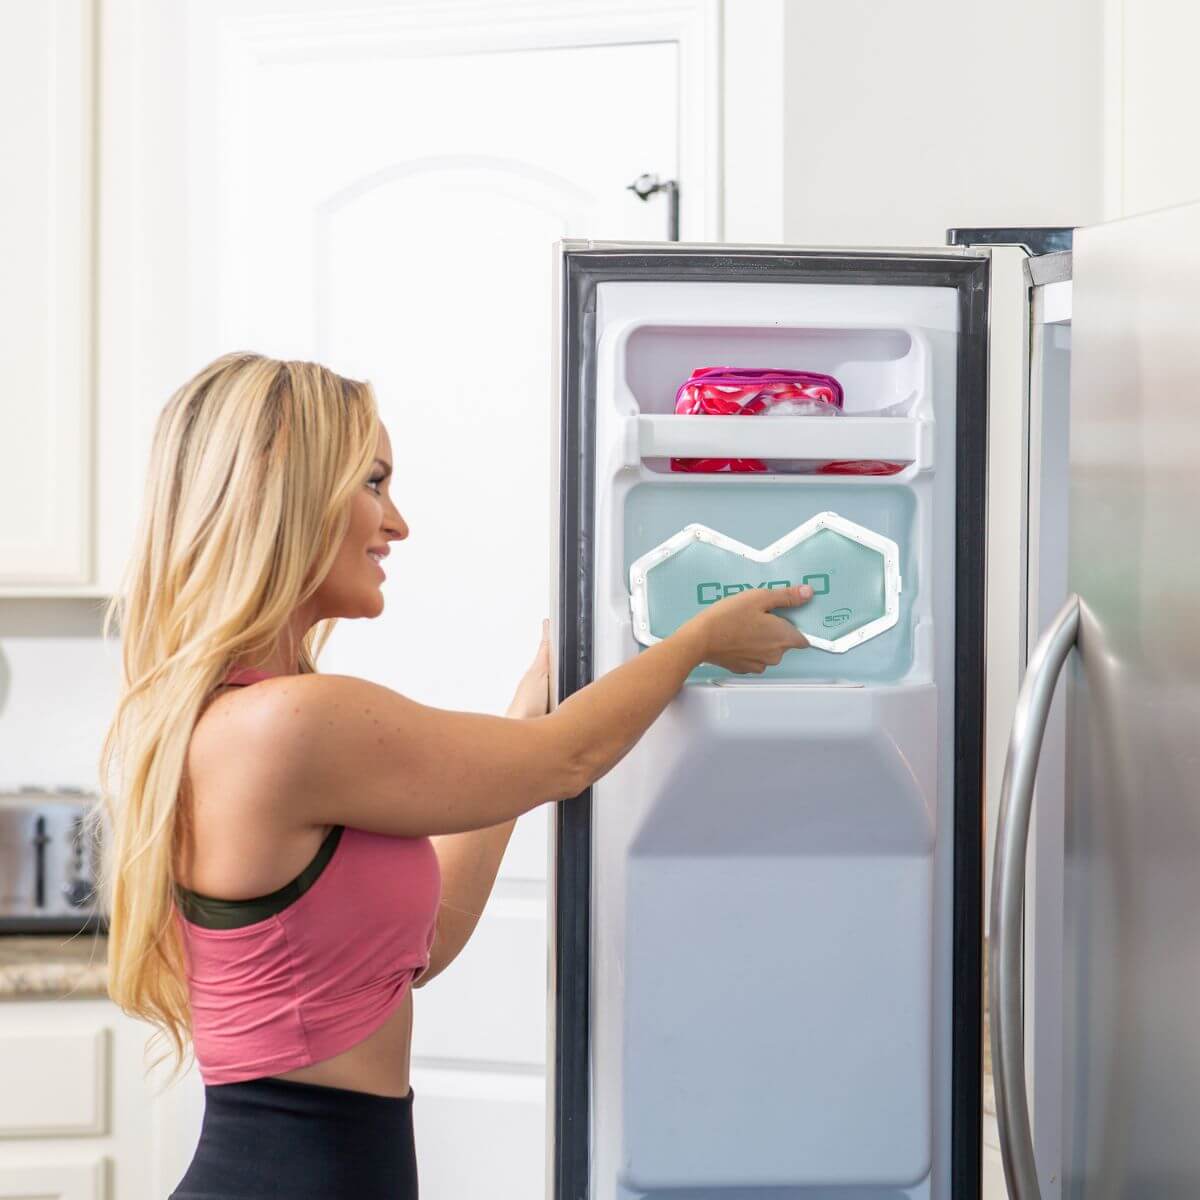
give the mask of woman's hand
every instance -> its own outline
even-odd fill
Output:
[[[725,597],[692,617],[680,627],[677,633],[695,637],[703,660],[737,673],[762,674],[768,666],[777,665],[788,650],[807,647],[810,643],[791,622],[773,612],[775,608],[792,608],[805,604],[812,598],[813,589],[807,584],[775,589],[754,588]]]
[[[520,681],[513,699],[506,713],[507,717],[522,718],[531,718],[545,715],[549,710],[549,619],[545,618],[542,624],[542,638],[532,663]]]

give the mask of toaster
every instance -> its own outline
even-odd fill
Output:
[[[64,787],[53,789],[26,786],[16,791],[0,792],[0,933],[46,933],[107,932],[107,920],[102,916],[96,890],[101,848],[86,832],[83,819],[99,797],[78,788]]]

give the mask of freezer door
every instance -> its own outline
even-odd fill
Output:
[[[724,1200],[762,1194],[792,1200],[838,1195],[857,1200],[972,1200],[980,1182],[983,672],[989,258],[986,252],[568,243],[557,249],[552,602],[555,704],[645,652],[709,604],[746,588],[772,588],[799,571],[821,596],[812,611],[776,609],[784,618],[821,624],[822,634],[760,675],[739,675],[702,663],[646,733],[582,795],[556,806],[552,853],[548,1112],[549,1194],[556,1200]],[[835,375],[845,390],[842,416],[677,415],[676,390],[694,368],[718,366],[803,369]],[[714,461],[758,463],[757,471],[717,471]]]
[[[1069,666],[1064,928],[1064,1197],[1194,1197],[1200,1194],[1200,1143],[1195,1116],[1200,1107],[1200,1043],[1195,1030],[1196,997],[1200,994],[1200,807],[1197,742],[1200,727],[1200,640],[1196,628],[1200,575],[1195,526],[1200,509],[1200,343],[1194,327],[1195,300],[1200,283],[1200,205],[1190,205],[1084,230],[1075,240],[1070,452],[1070,588],[1081,597],[1078,654]]]

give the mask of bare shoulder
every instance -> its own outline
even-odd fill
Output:
[[[266,679],[250,686],[225,689],[210,702],[196,724],[189,753],[189,768],[198,777],[209,777],[234,767],[242,778],[266,787],[286,787],[312,765],[314,757],[326,753],[333,738],[344,735],[348,725],[366,728],[385,719],[395,720],[397,707],[410,702],[389,689],[354,676],[315,673]]]
[[[230,708],[233,723],[239,726],[244,736],[262,748],[301,750],[315,738],[319,744],[327,730],[343,729],[347,723],[358,725],[382,721],[385,715],[394,718],[397,708],[412,703],[390,689],[355,676],[314,673],[276,677],[239,690],[236,710]]]
[[[385,816],[382,827],[373,821],[372,809],[357,809],[375,794],[381,804],[395,802],[395,788],[385,796],[378,795],[385,779],[394,778],[399,765],[386,766],[383,744],[396,748],[414,732],[413,714],[422,707],[388,688],[354,676],[312,673],[277,677],[220,693],[197,726],[190,756],[192,775],[211,797],[237,797],[238,810],[272,826],[295,830],[339,822],[388,833],[392,821]]]
[[[398,837],[436,835],[490,827],[545,802],[577,795],[579,772],[575,733],[552,715],[526,720],[426,706],[384,686],[352,676],[316,673],[268,679],[215,700],[196,735],[198,764],[220,761],[241,794],[252,791],[251,809],[267,804],[266,818],[293,828],[338,823]]]
[[[235,898],[265,894],[293,878],[313,856],[330,823],[310,816],[291,801],[297,777],[304,767],[292,761],[294,740],[289,738],[282,723],[290,711],[292,721],[302,720],[312,693],[319,697],[323,689],[307,687],[307,681],[318,676],[266,679],[249,687],[221,688],[202,711],[190,738],[185,769],[192,811],[192,845],[175,866],[178,881],[208,895]]]
[[[360,697],[362,686],[375,687],[353,677],[314,673],[302,675],[290,675],[261,680],[251,686],[223,688],[205,708],[194,728],[191,754],[199,762],[224,761],[238,753],[283,750],[296,745],[318,732],[320,718],[331,720],[333,713]]]

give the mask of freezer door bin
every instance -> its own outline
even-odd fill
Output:
[[[961,1199],[979,1191],[981,824],[986,257],[954,252],[877,254],[569,243],[559,255],[558,401],[554,429],[556,700],[641,653],[705,607],[739,590],[809,582],[815,593],[809,605],[776,609],[811,641],[759,675],[737,675],[704,663],[632,750],[583,796],[556,806],[553,854],[549,1194],[559,1199],[722,1200],[745,1196]],[[818,370],[839,377],[847,392],[844,418],[671,418],[674,388],[696,367],[714,364]],[[800,464],[796,471],[748,476],[670,472],[670,458],[726,453]],[[893,474],[829,477],[808,468],[833,456],[904,463]]]

